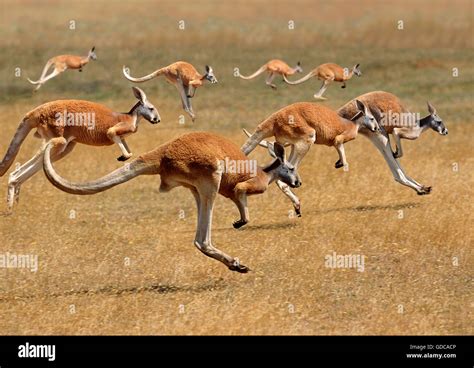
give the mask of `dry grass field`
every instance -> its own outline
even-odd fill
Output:
[[[263,76],[248,82],[233,77],[234,66],[249,75],[270,58],[282,58],[292,65],[300,59],[305,72],[325,61],[350,66],[359,62],[364,76],[350,80],[346,89],[330,85],[323,103],[334,109],[361,93],[381,89],[397,94],[414,111],[426,114],[426,99],[434,103],[450,132],[446,137],[429,130],[416,141],[404,141],[405,154],[400,163],[418,182],[433,186],[433,192],[426,197],[396,183],[382,157],[363,136],[345,145],[350,171],[335,170],[336,150],[314,145],[300,167],[303,186],[296,190],[302,201],[303,218],[292,217],[290,201],[273,184],[265,194],[249,198],[251,222],[240,231],[231,227],[239,212],[231,201],[218,197],[214,214],[213,237],[214,244],[252,269],[249,274],[237,274],[201,254],[193,245],[196,217],[195,201],[187,190],[179,188],[167,194],[158,193],[159,177],[141,177],[95,196],[73,196],[55,189],[40,172],[23,186],[19,203],[12,216],[0,216],[0,253],[39,255],[39,271],[0,268],[0,334],[473,334],[473,193],[474,175],[473,142],[473,2],[468,0],[404,1],[184,1],[1,1],[0,113],[1,118],[0,151],[3,155],[23,115],[43,102],[69,97],[101,102],[119,111],[127,111],[135,102],[129,83],[120,72],[124,63],[136,75],[143,75],[179,59],[190,61],[203,72],[205,64],[211,64],[220,83],[199,88],[193,102],[198,120],[180,125],[181,105],[175,88],[159,78],[140,85],[161,113],[162,123],[153,126],[144,121],[128,142],[135,156],[186,132],[205,129],[231,138],[239,146],[246,140],[240,128],[253,129],[261,120],[279,108],[297,101],[310,101],[321,82],[312,80],[295,87],[279,82],[276,92],[265,86]],[[55,166],[64,177],[79,181],[96,178],[120,166],[117,146],[97,148],[78,145],[74,152]],[[47,59],[56,54],[85,52],[94,44],[99,58],[80,73],[69,71],[48,82],[35,95],[25,77],[37,79]],[[365,256],[365,270],[326,268],[325,256],[332,254],[357,254]],[[40,142],[31,135],[24,143],[16,162],[25,162],[38,148]],[[271,160],[262,148],[251,154],[263,165]],[[0,178],[1,194],[6,196],[8,174]],[[404,20],[404,30],[397,30],[397,21]],[[185,30],[178,30],[178,21],[184,20]],[[453,77],[452,68],[459,68],[459,77]],[[296,22],[293,31],[288,29],[289,20]],[[75,20],[76,30],[69,30],[70,22]],[[15,77],[15,68],[21,68],[21,77]],[[7,209],[3,199],[0,211]]]

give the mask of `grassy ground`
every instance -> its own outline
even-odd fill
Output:
[[[25,184],[14,216],[0,218],[0,253],[38,254],[40,263],[38,273],[16,269],[0,269],[0,332],[10,334],[473,334],[472,190],[474,163],[471,143],[473,104],[472,1],[401,1],[394,4],[367,0],[354,2],[341,1],[243,2],[73,2],[2,1],[0,76],[0,113],[3,117],[0,150],[3,155],[22,115],[45,101],[64,98],[79,98],[101,102],[121,112],[135,104],[129,83],[122,77],[121,66],[128,65],[134,75],[142,75],[182,58],[202,69],[210,63],[220,83],[199,89],[193,102],[198,118],[194,125],[177,123],[182,112],[175,88],[159,79],[140,85],[159,109],[163,122],[155,127],[143,121],[138,133],[127,140],[135,155],[190,130],[211,130],[231,138],[240,146],[245,140],[240,128],[251,129],[274,110],[296,101],[310,101],[320,82],[311,81],[295,87],[281,84],[276,92],[264,85],[263,77],[248,82],[232,77],[235,66],[248,75],[270,58],[281,58],[292,64],[300,60],[306,73],[320,63],[333,61],[349,67],[359,61],[364,76],[350,81],[347,89],[329,86],[326,104],[334,109],[361,93],[381,89],[396,93],[414,111],[426,112],[425,100],[432,101],[450,131],[446,138],[429,131],[416,141],[405,143],[404,169],[419,182],[435,187],[431,195],[422,197],[394,182],[385,163],[370,142],[362,137],[345,146],[351,170],[347,173],[333,168],[338,154],[331,148],[315,146],[304,159],[300,172],[304,185],[297,191],[303,203],[303,218],[293,218],[289,201],[273,185],[267,193],[250,199],[251,223],[240,231],[230,226],[239,214],[232,203],[220,197],[217,202],[213,236],[216,246],[239,259],[254,271],[245,275],[232,273],[219,263],[202,256],[192,245],[196,219],[193,197],[182,188],[167,194],[158,194],[158,177],[143,177],[93,197],[71,196],[52,187],[41,172]],[[65,177],[78,180],[95,178],[119,166],[117,147],[99,148],[80,146],[56,167]],[[49,56],[65,53],[84,53],[95,44],[99,60],[86,66],[83,73],[68,71],[44,85],[36,95],[24,77],[37,78]],[[339,254],[364,254],[365,270],[325,268],[325,256],[335,251]],[[29,136],[16,160],[23,163],[38,149],[39,141]],[[253,154],[262,164],[269,159],[260,149]],[[185,30],[178,30],[178,21],[185,20]],[[288,21],[295,20],[295,30],[288,30]],[[397,21],[404,20],[404,30],[397,30]],[[76,30],[68,30],[71,19],[76,22]],[[459,77],[452,77],[452,68],[459,68]],[[7,175],[0,182],[6,192]],[[21,68],[21,77],[15,77],[15,68]]]

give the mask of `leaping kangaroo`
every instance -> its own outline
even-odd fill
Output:
[[[346,81],[352,78],[355,73],[359,78],[362,74],[359,68],[360,64],[356,64],[351,70],[346,69],[336,64],[332,63],[326,63],[320,65],[307,74],[307,75],[296,81],[291,81],[287,79],[285,75],[283,75],[285,82],[292,85],[296,85],[304,82],[308,80],[313,77],[317,77],[318,79],[323,81],[319,91],[313,95],[315,99],[325,100],[326,98],[322,96],[326,90],[331,82],[341,82],[342,84],[341,88],[346,88]]]
[[[417,182],[406,174],[397,159],[402,157],[403,153],[400,138],[413,140],[416,139],[424,132],[429,129],[436,131],[441,135],[447,135],[448,131],[438,114],[436,109],[431,103],[427,102],[429,114],[423,118],[419,119],[405,108],[398,97],[390,93],[382,91],[373,91],[355,98],[363,102],[373,111],[380,110],[376,117],[383,130],[375,135],[362,129],[360,133],[368,137],[384,157],[396,181],[415,190],[420,195],[429,194],[432,190],[431,186],[426,186]],[[338,110],[338,114],[343,117],[351,116],[354,112],[354,100],[347,103]],[[396,152],[392,151],[390,144],[389,133],[394,137],[396,145]]]
[[[379,128],[374,116],[363,102],[356,100],[354,114],[347,118],[342,118],[333,110],[318,103],[299,102],[285,107],[271,115],[258,125],[253,134],[244,131],[249,138],[241,148],[242,152],[247,155],[255,149],[257,145],[268,147],[274,144],[263,139],[274,136],[277,142],[283,145],[292,145],[289,161],[296,168],[314,143],[335,147],[340,158],[335,164],[336,169],[347,165],[344,148],[344,143],[356,139],[359,129],[366,128],[373,132],[377,131]],[[288,186],[284,183],[277,181],[278,188],[292,200],[296,215],[301,216],[301,203],[298,197],[292,193]]]
[[[195,119],[195,114],[191,105],[190,99],[194,97],[197,88],[203,85],[204,81],[207,80],[213,84],[218,82],[214,74],[212,67],[206,65],[206,73],[203,75],[197,72],[196,68],[188,62],[179,61],[159,69],[146,76],[137,78],[130,76],[127,67],[123,66],[123,75],[129,80],[136,83],[141,83],[162,75],[164,75],[167,81],[175,86],[179,92],[182,103],[183,109],[189,114],[193,122]]]
[[[51,164],[51,151],[63,148],[67,140],[63,137],[52,139],[47,146],[44,157],[44,172],[53,185],[62,190],[72,194],[85,195],[98,193],[130,180],[140,175],[160,175],[161,179],[160,192],[166,192],[176,187],[182,186],[190,189],[196,201],[198,213],[198,221],[194,244],[202,253],[223,263],[231,270],[243,273],[249,272],[249,268],[241,264],[237,258],[233,258],[213,246],[211,238],[212,217],[214,202],[218,193],[232,200],[238,208],[241,218],[233,224],[235,228],[240,227],[247,223],[249,219],[247,204],[247,196],[265,192],[272,181],[279,180],[292,187],[299,187],[301,183],[295,167],[286,161],[283,147],[276,142],[274,149],[275,161],[263,168],[258,167],[253,177],[250,171],[234,172],[226,168],[222,163],[230,161],[244,163],[250,161],[233,142],[215,134],[203,132],[195,132],[186,134],[160,146],[153,150],[140,156],[135,160],[99,179],[83,183],[73,183],[58,175]]]
[[[302,73],[303,71],[299,60],[294,68],[291,67],[283,61],[278,59],[273,59],[268,62],[259,68],[256,72],[249,76],[244,76],[239,73],[239,77],[246,80],[249,80],[254,78],[265,72],[269,72],[266,79],[266,85],[270,86],[273,90],[277,88],[273,81],[276,75],[280,75],[286,77],[292,75],[296,73]]]
[[[398,97],[392,94],[382,91],[373,91],[357,97],[339,108],[337,112],[338,116],[347,119],[353,117],[359,110],[358,101],[364,104],[369,109],[376,120],[380,128],[375,131],[366,126],[360,126],[359,133],[369,139],[380,152],[383,156],[391,171],[395,181],[416,191],[418,195],[425,195],[430,194],[432,188],[419,183],[407,175],[401,166],[397,158],[401,156],[401,142],[397,142],[397,151],[393,153],[390,145],[389,134],[393,135],[396,141],[401,138],[408,139],[415,139],[425,131],[431,129],[442,135],[447,135],[448,131],[433,105],[428,102],[428,107],[429,115],[417,120],[402,104]],[[299,214],[300,204],[300,200],[288,187],[282,186],[280,188],[292,201],[298,215]],[[272,143],[263,140],[259,144],[265,146]],[[408,119],[403,118],[403,114],[408,114]]]
[[[68,69],[79,70],[77,71],[82,72],[82,68],[92,60],[98,60],[95,51],[95,47],[92,47],[89,51],[87,56],[83,57],[74,55],[60,55],[52,58],[48,60],[38,81],[32,81],[31,79],[27,78],[30,83],[38,86],[34,90],[35,92],[47,81],[53,78]],[[53,65],[54,69],[50,75],[46,76],[47,72]]]
[[[142,117],[154,124],[160,122],[160,116],[154,105],[149,102],[144,92],[137,87],[133,87],[133,92],[138,101],[127,114],[115,112],[103,105],[92,102],[79,100],[59,100],[46,103],[27,113],[20,123],[18,128],[0,165],[0,177],[4,175],[11,166],[20,149],[21,145],[31,130],[37,128],[34,136],[43,140],[40,150],[28,161],[10,174],[8,182],[8,195],[7,199],[8,213],[12,212],[14,201],[19,199],[20,186],[41,168],[46,142],[53,138],[64,137],[64,143],[62,147],[55,147],[53,154],[53,161],[61,159],[71,152],[77,143],[95,146],[104,146],[118,144],[122,154],[117,160],[124,161],[133,156],[124,138],[128,135],[136,132],[138,128],[138,123]]]

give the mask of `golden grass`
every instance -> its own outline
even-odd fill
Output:
[[[41,172],[24,185],[15,215],[0,218],[1,252],[39,254],[39,272],[0,268],[0,332],[11,334],[472,334],[473,305],[472,192],[474,161],[472,157],[472,38],[465,36],[472,28],[468,1],[398,2],[391,4],[366,0],[353,3],[278,2],[272,7],[266,2],[201,2],[197,5],[181,2],[89,2],[3,3],[2,41],[0,114],[2,118],[1,151],[3,155],[21,117],[40,103],[59,98],[82,98],[101,102],[122,112],[134,104],[129,83],[120,75],[124,63],[136,74],[143,74],[183,57],[202,69],[207,62],[213,66],[220,83],[199,89],[193,102],[199,119],[192,125],[179,126],[180,104],[175,89],[160,79],[141,85],[161,112],[162,123],[154,127],[143,121],[137,134],[127,140],[136,155],[189,130],[211,130],[231,138],[239,145],[245,141],[240,127],[252,128],[275,109],[299,100],[309,100],[320,83],[312,81],[296,87],[279,84],[277,92],[266,88],[262,80],[243,81],[232,78],[233,67],[239,66],[243,72],[254,71],[268,58],[281,57],[292,64],[300,58],[306,71],[320,63],[334,61],[347,65],[360,61],[364,77],[350,81],[346,90],[330,86],[327,105],[335,108],[356,95],[378,88],[397,93],[414,111],[426,112],[425,101],[430,98],[450,130],[446,138],[429,131],[416,141],[404,142],[405,156],[400,162],[413,178],[434,188],[432,195],[419,197],[415,192],[394,182],[384,160],[364,137],[345,145],[351,171],[334,170],[335,150],[315,145],[303,162],[300,172],[304,185],[297,191],[303,203],[303,218],[290,217],[291,204],[273,185],[267,193],[250,199],[251,222],[243,230],[234,230],[230,224],[239,216],[234,204],[220,197],[216,204],[212,239],[217,247],[238,258],[254,271],[245,275],[230,272],[221,264],[202,255],[193,245],[196,216],[194,202],[188,191],[179,188],[168,194],[158,194],[159,178],[142,177],[98,195],[88,197],[72,196],[53,188]],[[33,97],[30,85],[11,73],[18,64],[26,75],[36,77],[49,57],[59,53],[84,51],[95,43],[100,60],[87,66],[82,74],[67,72],[49,82]],[[97,177],[119,166],[117,147],[99,148],[80,146],[56,167],[67,179],[84,180]],[[325,256],[335,251],[339,254],[365,254],[365,271],[325,268]],[[39,141],[29,136],[16,161],[25,162],[37,149]],[[405,36],[395,32],[394,22],[407,18]],[[69,19],[80,20],[76,33],[63,30]],[[177,20],[185,19],[190,28],[182,34],[177,31]],[[285,27],[289,19],[296,19],[297,29],[291,34]],[[262,163],[269,161],[265,151],[259,150],[253,154]],[[35,6],[34,17],[25,18],[25,8]],[[460,67],[460,78],[451,78],[451,67]],[[0,182],[6,192],[7,175]],[[76,219],[69,219],[70,210],[76,211]]]

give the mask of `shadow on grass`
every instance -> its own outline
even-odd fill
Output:
[[[252,231],[257,230],[270,230],[285,229],[294,228],[298,226],[297,222],[283,222],[279,223],[268,224],[256,225],[246,225],[248,226],[242,228],[242,230]]]
[[[318,210],[303,212],[303,217],[306,213],[317,214],[325,214],[334,212],[351,211],[360,212],[364,212],[380,210],[396,210],[419,207],[421,204],[419,203],[410,202],[406,203],[389,205],[364,205],[352,207],[348,207],[334,208]]]
[[[187,292],[198,293],[222,289],[225,285],[222,278],[214,280],[198,285],[184,285],[180,286],[174,285],[168,285],[159,283],[141,286],[119,287],[121,286],[105,286],[93,289],[85,288],[75,289],[62,292],[58,292],[46,294],[30,295],[14,295],[2,297],[0,299],[0,303],[16,300],[43,298],[52,298],[72,296],[79,296],[83,295],[87,296],[96,295],[107,295],[114,296],[127,295],[141,293],[150,293],[163,294],[183,292]]]
[[[267,224],[257,225],[252,225],[248,224],[238,229],[235,229],[230,221],[229,226],[225,227],[214,227],[211,229],[215,232],[219,231],[220,232],[224,232],[228,231],[229,232],[238,234],[239,231],[268,230],[272,230],[283,229],[293,228],[297,226],[297,222],[287,222]],[[194,234],[196,230],[187,230],[179,231],[182,233],[190,233]]]

